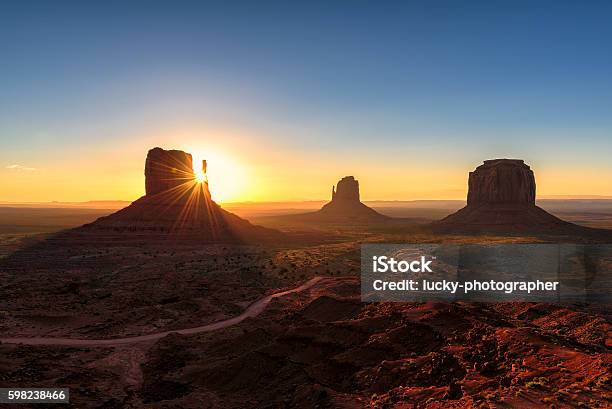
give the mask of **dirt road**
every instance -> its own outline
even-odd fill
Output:
[[[40,345],[83,346],[109,346],[138,343],[157,340],[166,336],[172,333],[187,335],[213,331],[232,326],[237,324],[248,318],[254,317],[260,314],[273,299],[293,293],[301,292],[309,289],[327,278],[321,277],[315,277],[299,286],[288,290],[277,292],[262,298],[249,306],[244,312],[237,316],[210,324],[202,326],[184,329],[167,331],[138,336],[110,339],[85,339],[34,337],[12,338],[0,338],[0,343],[9,344]]]

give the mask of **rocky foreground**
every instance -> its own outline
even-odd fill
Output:
[[[74,388],[74,400],[82,407],[133,408],[315,408],[338,407],[348,408],[487,407],[572,407],[605,408],[612,403],[610,392],[611,355],[610,322],[603,313],[583,308],[521,303],[487,304],[459,303],[388,303],[362,304],[357,297],[358,281],[354,278],[336,278],[307,292],[275,300],[261,316],[216,332],[193,336],[171,335],[153,344],[128,347],[88,348],[1,346],[3,360],[0,375],[2,386],[19,385],[27,380],[38,385],[68,385]]]
[[[193,397],[204,393],[221,407],[343,407],[352,408],[375,407],[383,408],[442,407],[609,407],[612,358],[609,353],[611,326],[604,316],[576,308],[531,304],[415,304],[396,303],[362,304],[354,297],[358,284],[355,280],[339,279],[326,288],[317,290],[308,298],[280,301],[274,310],[246,325],[212,337],[192,338],[175,337],[164,340],[148,353],[148,362],[144,369],[144,399],[152,403],[168,399],[180,406],[189,406]],[[167,362],[175,362],[168,371]]]

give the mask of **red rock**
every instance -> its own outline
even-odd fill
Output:
[[[360,201],[359,184],[357,180],[352,176],[346,176],[339,181],[336,188],[335,193],[332,187],[332,201],[351,201],[356,202]]]
[[[469,174],[467,206],[441,220],[433,224],[434,229],[442,231],[464,232],[475,231],[542,231],[557,232],[581,229],[583,228],[564,221],[543,210],[535,204],[536,183],[533,171],[522,160],[506,159],[495,159],[486,161]]]
[[[167,191],[183,184],[193,182],[195,177],[192,165],[192,156],[185,152],[178,150],[164,150],[157,147],[152,149],[148,152],[145,164],[145,185],[146,195],[152,195]]]
[[[469,173],[469,188],[467,201],[469,205],[502,203],[525,204],[535,205],[535,194],[536,188],[534,175],[529,166],[525,164],[523,160],[501,159],[486,160],[483,165],[478,166],[474,171]]]
[[[246,220],[224,210],[212,200],[207,181],[201,183],[196,180],[192,167],[192,156],[182,151],[154,148],[149,151],[145,164],[145,179],[146,195],[135,201],[127,207],[82,227],[80,231],[95,232],[113,232],[120,235],[138,235],[143,238],[192,237],[200,241],[211,242],[242,242],[277,239],[283,235],[278,231],[253,225]],[[206,172],[206,160],[201,166]]]
[[[349,223],[353,222],[360,223],[378,222],[390,220],[390,218],[379,213],[364,204],[360,201],[359,182],[352,176],[347,176],[338,181],[336,188],[332,187],[332,200],[323,206],[319,211],[302,215],[295,215],[301,218],[315,221]]]

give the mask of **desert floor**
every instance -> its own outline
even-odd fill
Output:
[[[29,337],[111,340],[203,326],[240,316],[255,302],[275,293],[297,287],[315,277],[326,277],[310,287],[271,299],[258,313],[223,328],[191,335],[172,334],[141,342],[83,346],[0,344],[0,387],[70,387],[73,407],[110,408],[379,407],[610,407],[611,339],[610,306],[580,305],[565,306],[528,303],[360,303],[359,291],[360,245],[365,242],[523,243],[565,241],[573,239],[529,236],[435,236],[409,226],[311,226],[311,240],[279,245],[199,245],[195,243],[122,243],[118,241],[46,241],[53,230],[4,229],[0,267],[0,338]],[[300,230],[305,226],[291,226],[287,219],[260,216],[269,226]]]

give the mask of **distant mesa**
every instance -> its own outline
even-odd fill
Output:
[[[145,195],[124,208],[108,216],[100,218],[94,222],[81,227],[81,231],[128,233],[139,235],[144,238],[167,237],[189,237],[206,242],[246,242],[278,238],[283,233],[255,225],[223,209],[212,200],[207,180],[198,183],[193,170],[191,154],[178,150],[165,150],[157,147],[148,151],[145,166]],[[202,162],[202,170],[206,174],[206,161]]]
[[[320,210],[312,213],[308,213],[294,216],[316,221],[333,222],[375,222],[386,221],[390,219],[389,217],[381,214],[361,202],[360,199],[359,182],[352,176],[346,176],[339,181],[336,186],[332,186],[332,190],[331,201],[323,206]]]
[[[579,227],[556,217],[535,205],[536,187],[534,173],[523,160],[511,159],[494,159],[487,160],[473,171],[469,172],[467,206],[439,221],[433,224],[436,229],[444,231],[462,232],[485,231],[491,230],[502,231],[545,231],[566,230]]]

